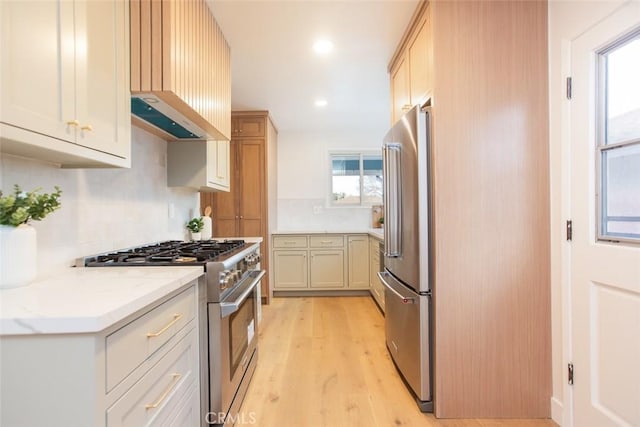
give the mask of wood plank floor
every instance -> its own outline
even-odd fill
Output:
[[[255,421],[254,425],[265,427],[320,427],[329,426],[362,427],[419,426],[446,427],[553,427],[557,425],[549,420],[439,420],[428,414],[421,413],[396,370],[384,344],[384,319],[371,297],[302,297],[298,298],[274,298],[271,304],[263,307],[263,318],[259,334],[259,362],[241,411],[245,420]]]

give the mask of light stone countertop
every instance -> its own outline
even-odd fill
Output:
[[[381,228],[371,228],[367,229],[363,229],[337,230],[279,230],[271,234],[274,235],[300,235],[323,234],[368,234],[372,236],[381,240],[384,240],[383,229]]]
[[[204,274],[203,268],[199,266],[169,267],[109,267],[73,268],[47,279],[40,280],[23,287],[0,290],[0,335],[16,335],[82,333],[97,332],[109,327],[139,310],[178,289]]]

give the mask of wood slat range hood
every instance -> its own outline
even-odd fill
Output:
[[[189,139],[229,140],[231,136],[231,100],[230,51],[229,46],[213,15],[204,0],[130,0],[131,29],[131,73],[132,123],[168,140]]]

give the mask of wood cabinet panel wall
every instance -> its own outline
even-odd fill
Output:
[[[230,192],[201,193],[200,201],[202,211],[207,205],[212,207],[213,238],[226,237],[262,237],[261,250],[262,258],[261,265],[269,272],[262,280],[262,296],[268,304],[272,295],[270,253],[271,243],[269,238],[271,231],[275,228],[276,216],[276,181],[277,131],[267,111],[250,111],[246,112],[233,112],[231,121],[233,128],[229,151],[230,167]]]
[[[1,35],[0,126],[2,152],[38,159],[59,164],[64,167],[131,167],[131,132],[129,88],[129,10],[125,3],[117,0],[96,2],[83,0],[69,1],[35,2],[0,2]]]
[[[204,0],[179,1],[132,0],[130,4],[131,12],[131,93],[152,93],[159,97],[207,132],[212,138],[229,140],[231,136],[231,110],[230,49],[219,26]],[[141,125],[166,139],[176,139],[154,128]],[[136,119],[134,123],[139,124],[144,123]]]
[[[430,75],[434,124],[433,128],[434,158],[433,229],[435,237],[434,294],[434,388],[436,416],[446,418],[545,418],[550,416],[551,378],[548,152],[547,31],[547,10],[545,2],[445,2],[422,3],[418,8],[426,10],[432,25],[431,42],[433,53]],[[420,19],[418,14],[409,28],[418,28]]]

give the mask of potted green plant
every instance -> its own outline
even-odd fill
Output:
[[[0,288],[8,288],[26,285],[37,277],[37,241],[36,230],[29,223],[33,221],[39,221],[43,219],[49,214],[61,207],[60,198],[62,191],[57,185],[54,192],[50,194],[39,194],[40,188],[25,193],[18,185],[14,185],[14,189],[12,193],[5,195],[0,189]]]
[[[382,216],[378,219],[379,227],[382,228],[384,227],[384,217]]]
[[[191,240],[201,240],[201,232],[204,226],[204,221],[202,217],[194,217],[187,223],[186,227],[190,230],[191,234]]]

